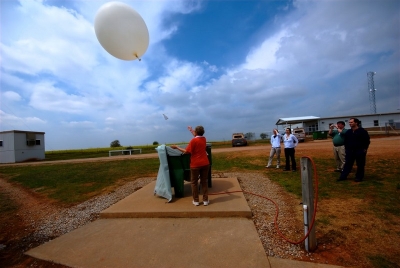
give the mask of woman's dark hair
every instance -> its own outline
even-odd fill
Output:
[[[356,118],[353,117],[349,119],[353,119],[353,120],[359,127],[360,121],[360,120]]]
[[[197,126],[195,129],[195,131],[196,135],[201,136],[203,136],[205,132],[204,127],[202,126]]]
[[[290,133],[292,133],[290,128],[286,128],[287,131],[288,129]]]

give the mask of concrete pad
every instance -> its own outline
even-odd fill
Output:
[[[252,218],[252,213],[242,192],[231,193],[227,194],[217,194],[223,192],[242,191],[237,178],[213,178],[213,186],[209,190],[209,197],[210,203],[208,207],[202,205],[195,207],[192,203],[191,187],[189,182],[185,182],[184,187],[184,197],[180,198],[175,198],[168,204],[167,199],[160,197],[154,195],[155,181],[151,183],[115,204],[106,209],[100,213],[100,218],[161,218],[165,217],[182,218],[213,217],[243,217]],[[202,197],[200,194],[200,202]]]
[[[32,257],[65,265],[71,267],[204,267],[303,267],[307,268],[336,267],[329,265],[303,262],[267,257],[251,217],[251,212],[243,193],[219,194],[212,194],[227,191],[241,191],[237,178],[215,178],[213,182],[213,186],[209,191],[210,206],[193,206],[190,187],[190,183],[185,184],[185,197],[174,200],[170,203],[166,203],[166,199],[154,195],[155,181],[100,213],[102,218],[35,248],[24,253]]]
[[[165,218],[103,219],[98,220],[33,249],[29,250],[26,254],[33,257],[73,267],[269,267],[269,262],[252,221],[246,218]]]

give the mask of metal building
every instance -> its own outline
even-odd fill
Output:
[[[11,130],[9,131],[4,131],[0,132],[0,163],[12,163],[28,161],[35,160],[45,160],[45,133],[43,132],[26,131],[16,130]]]
[[[307,116],[299,117],[279,118],[275,125],[280,126],[283,128],[288,127],[300,127],[304,128],[306,133],[309,135],[317,131],[328,131],[331,124],[334,124],[338,121],[344,121],[346,124],[346,128],[350,128],[347,123],[349,118],[352,117],[358,118],[361,122],[361,126],[369,131],[383,131],[390,130],[396,132],[396,133],[400,131],[400,112],[392,112],[390,113],[369,114],[357,115],[348,115],[329,117],[325,117]]]

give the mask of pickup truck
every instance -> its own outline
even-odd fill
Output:
[[[297,138],[299,142],[304,142],[305,140],[306,135],[305,132],[304,128],[294,128],[296,129],[292,129],[292,134]]]
[[[247,142],[245,135],[242,133],[233,133],[232,138],[232,147],[239,146],[246,146],[248,145]]]

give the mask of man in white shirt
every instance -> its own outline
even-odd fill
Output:
[[[281,145],[281,136],[278,131],[277,129],[273,129],[273,134],[270,141],[272,146],[270,152],[269,160],[267,166],[266,166],[267,168],[271,167],[273,158],[276,153],[277,160],[277,164],[276,168],[278,168],[280,167],[280,163]]]

